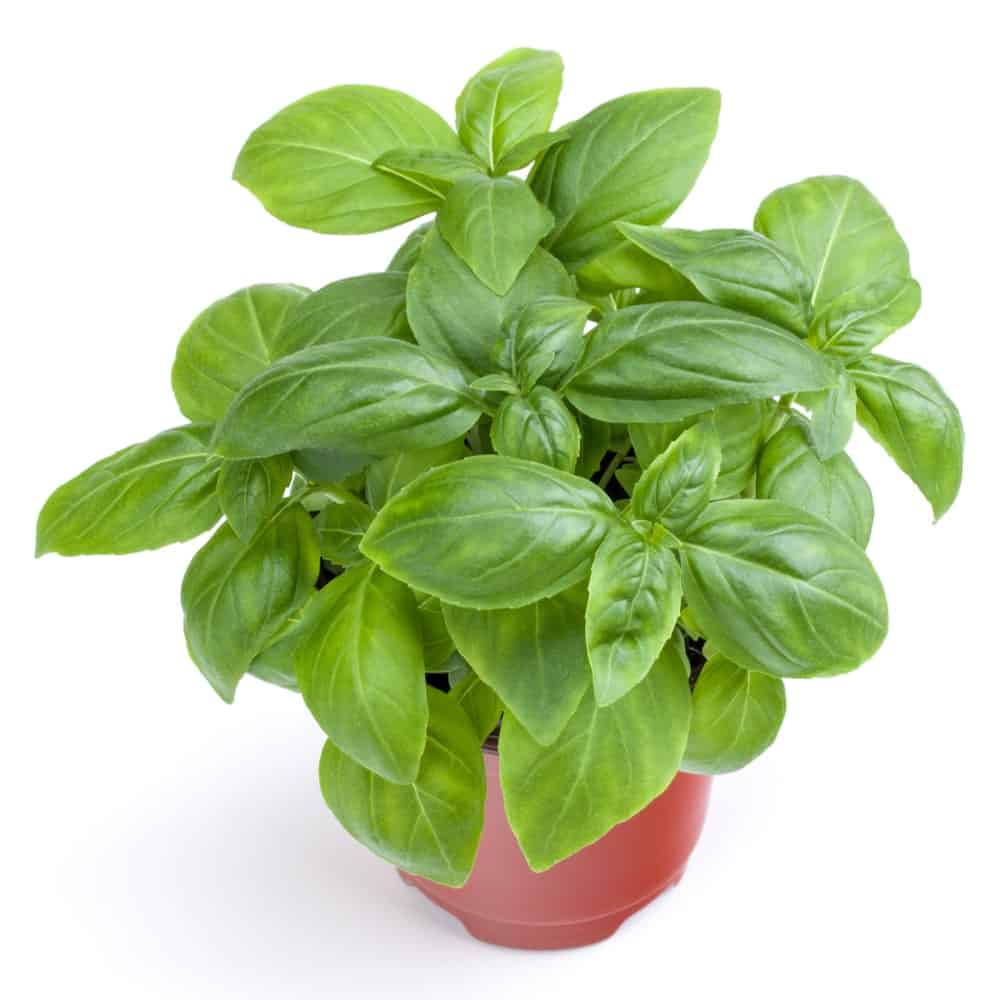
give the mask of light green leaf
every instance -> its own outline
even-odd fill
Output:
[[[408,783],[416,778],[425,744],[428,716],[420,618],[414,596],[409,589],[371,565],[351,568],[328,584],[312,602],[296,652],[296,673],[304,701],[328,737],[355,761],[388,781]]]
[[[313,592],[319,569],[319,553],[310,517],[298,506],[287,506],[275,513],[248,544],[241,541],[229,525],[224,523],[194,557],[184,577],[181,594],[185,632],[191,657],[219,695],[227,702],[233,701],[237,684],[255,658]]]
[[[556,594],[585,578],[592,557],[616,511],[606,494],[588,481],[539,464],[505,457],[480,455],[434,469],[401,491],[380,511],[362,542],[362,552],[398,579],[454,605],[479,608],[519,607]]]
[[[522,308],[494,349],[494,359],[499,366],[516,377],[525,391],[530,390],[539,381],[550,387],[558,387],[572,372],[584,348],[584,331],[591,309],[589,304],[574,298],[559,296],[544,296]]]
[[[414,228],[397,250],[390,261],[387,271],[408,273],[416,262],[425,237],[433,226],[433,222],[425,222]]]
[[[497,295],[505,295],[553,223],[551,213],[539,204],[528,186],[517,177],[489,177],[482,174],[471,174],[454,183],[438,213],[437,224],[441,236],[480,280]]]
[[[683,536],[711,500],[721,465],[721,448],[714,422],[710,418],[686,430],[660,455],[648,466],[635,487],[632,506],[636,517],[650,521],[659,521],[672,532]]]
[[[288,455],[278,455],[267,459],[227,460],[222,463],[218,486],[220,506],[230,525],[241,540],[247,543],[267,519],[282,497],[292,475],[292,464]]]
[[[456,117],[459,136],[466,147],[480,158],[491,171],[495,170],[506,155],[513,153],[520,143],[548,130],[558,101],[562,83],[563,62],[556,52],[522,48],[512,50],[484,67],[469,80],[456,102]]]
[[[573,295],[573,282],[559,262],[541,249],[535,250],[507,293],[500,297],[482,283],[445,241],[435,227],[426,237],[418,260],[411,272],[407,292],[407,309],[410,325],[418,342],[427,349],[454,359],[472,376],[495,372],[490,353],[506,323],[526,305],[545,295]]]
[[[722,774],[740,769],[764,752],[774,741],[784,717],[786,704],[784,685],[780,678],[746,670],[723,656],[717,655],[708,660],[700,674],[693,692],[690,734],[682,765],[686,771],[705,774]]]
[[[645,537],[626,524],[610,531],[595,555],[589,583],[586,617],[586,636],[588,656],[593,676],[594,695],[598,706],[611,705],[641,682],[653,665],[674,629],[679,615],[682,595],[680,569],[672,552],[654,538]]]
[[[861,548],[868,545],[874,517],[874,504],[869,486],[848,455],[841,452],[826,460],[821,459],[813,446],[807,428],[796,419],[785,426],[767,442],[760,456],[757,480],[757,494],[760,498],[776,500],[804,510],[834,525],[851,537]]]
[[[813,676],[854,669],[874,654],[886,635],[888,614],[884,590],[866,554],[850,538],[824,521],[798,509],[770,500],[728,500],[712,503],[684,540],[682,555],[684,594],[697,620],[714,647],[744,667],[780,676]]]
[[[584,634],[586,593],[582,586],[576,586],[557,595],[520,608],[479,611],[450,605],[444,605],[445,620],[458,650],[476,674],[495,691],[507,709],[541,744],[550,745],[559,737],[591,682]]]
[[[434,210],[439,199],[419,186],[375,169],[373,165],[387,151],[405,148],[461,151],[456,135],[434,111],[406,94],[376,86],[339,86],[307,96],[279,112],[252,133],[238,156],[233,177],[259,199],[268,211],[286,223],[324,233],[365,233],[386,229]]]
[[[214,446],[226,457],[255,457],[306,448],[329,448],[357,453],[370,452],[385,454],[413,448],[428,448],[462,436],[477,420],[482,407],[451,363],[410,344],[386,338],[361,338],[307,349],[279,361],[245,386],[234,400],[219,427]]]
[[[862,426],[887,452],[901,469],[917,486],[930,503],[936,520],[943,516],[955,500],[961,483],[963,463],[964,433],[958,409],[933,376],[919,366],[872,354],[852,364],[849,370],[857,391],[858,402],[857,417]]]
[[[398,177],[423,189],[435,198],[444,199],[455,182],[467,175],[482,170],[482,164],[474,157],[462,151],[431,149],[402,148],[388,151],[378,158],[373,165],[375,169],[389,175]]]
[[[844,450],[850,439],[855,424],[857,399],[855,387],[849,373],[844,371],[833,386],[818,393],[804,394],[799,398],[811,411],[812,438],[818,456],[823,460],[829,459]]]
[[[374,513],[367,505],[351,497],[339,502],[328,503],[315,517],[315,524],[318,534],[320,551],[323,558],[336,565],[348,567],[364,561],[358,548],[361,539],[374,517]]]
[[[493,391],[507,393],[517,393],[520,389],[517,383],[511,376],[504,373],[496,373],[482,376],[469,383],[469,388],[486,392]]]
[[[719,93],[709,89],[674,89],[631,94],[603,104],[569,127],[571,139],[550,149],[535,167],[531,180],[535,192],[556,216],[556,227],[549,239],[550,250],[572,270],[623,242],[615,224],[620,221],[658,225],[670,216],[690,191],[706,159],[716,130],[719,106]]]
[[[600,709],[588,691],[555,746],[538,744],[517,719],[505,714],[500,740],[500,776],[505,808],[512,827],[532,870],[543,871],[603,836],[612,827],[636,814],[666,789],[678,770],[687,738],[690,715],[690,696],[685,665],[676,644],[670,641],[644,680],[612,705]]]
[[[172,370],[173,391],[182,412],[189,420],[211,422],[221,418],[237,392],[279,356],[276,346],[287,313],[310,294],[307,289],[290,285],[256,285],[242,290],[216,302],[199,314],[180,340]]]
[[[482,828],[486,786],[482,753],[473,725],[461,707],[446,694],[432,689],[427,692],[430,708],[426,747],[416,779],[410,784],[391,783],[359,765],[330,741],[325,745],[320,763],[320,782],[325,802],[350,835],[379,856],[409,872],[446,885],[459,886],[466,881],[472,869]]]
[[[54,551],[65,556],[91,554],[124,554],[188,540],[211,528],[222,515],[216,490],[221,461],[210,449],[211,424],[177,427],[102,459],[59,488],[48,498],[37,520],[36,555]]]
[[[645,253],[670,266],[691,283],[706,300],[717,305],[759,316],[802,336],[806,335],[809,325],[811,284],[800,263],[774,243],[756,233],[743,230],[719,230],[697,231],[626,224],[618,226],[626,238]]]
[[[494,174],[501,175],[518,170],[535,160],[549,148],[569,139],[571,133],[564,128],[559,130],[531,135],[515,145],[500,159],[494,170]]]
[[[271,361],[309,347],[363,337],[387,337],[406,340],[411,339],[405,313],[406,274],[387,272],[362,275],[334,282],[306,296],[289,309],[274,344]]]
[[[373,463],[366,472],[365,491],[368,502],[376,511],[404,487],[430,469],[462,459],[465,451],[464,439],[459,438],[433,448],[399,453],[387,456]]]
[[[469,717],[481,742],[485,741],[493,732],[499,723],[503,708],[501,701],[490,687],[474,674],[469,673],[448,693],[458,702]]]
[[[567,388],[568,398],[577,408],[595,418],[615,422],[661,422],[677,420],[727,404],[751,401],[789,392],[826,388],[837,379],[835,366],[790,333],[763,320],[704,303],[670,302],[623,309],[608,316],[586,337],[583,355]]]
[[[642,251],[633,242],[624,242],[588,261],[575,272],[582,287],[597,293],[608,293],[625,290],[640,289],[660,301],[702,301],[703,298],[696,288],[675,269]]]
[[[292,691],[299,692],[294,660],[296,647],[301,637],[301,627],[310,602],[320,593],[314,590],[302,605],[290,615],[286,621],[251,662],[247,672],[258,679]]]
[[[538,462],[569,473],[575,469],[580,450],[580,430],[573,415],[554,391],[544,386],[537,386],[525,395],[510,395],[502,402],[492,426],[491,439],[497,454]]]

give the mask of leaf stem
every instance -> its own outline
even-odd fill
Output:
[[[618,467],[627,455],[629,449],[626,448],[617,452],[609,463],[597,484],[602,489],[606,488]]]

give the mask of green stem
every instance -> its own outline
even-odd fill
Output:
[[[606,488],[618,467],[627,455],[629,449],[625,449],[616,453],[608,465],[597,484],[602,489]]]

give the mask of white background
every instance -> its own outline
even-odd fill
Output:
[[[997,997],[997,919],[998,547],[998,190],[995,35],[983,4],[582,3],[175,3],[27,3],[7,12],[3,29],[0,239],[3,243],[3,682],[0,694],[2,991],[8,997],[512,997]],[[703,840],[680,887],[634,918],[610,942],[577,952],[532,954],[477,944],[344,834],[322,804],[314,774],[322,736],[294,696],[247,679],[232,708],[218,700],[185,656],[177,589],[194,544],[132,557],[31,561],[34,514],[50,490],[100,456],[179,422],[168,384],[174,346],[190,319],[212,300],[255,281],[291,281],[311,285],[385,266],[401,232],[358,238],[318,236],[278,224],[228,174],[247,133],[286,102],[335,83],[370,82],[408,90],[447,115],[464,80],[482,64],[516,44],[560,49],[567,65],[561,122],[618,93],[660,86],[716,85],[724,92],[720,134],[700,183],[673,220],[684,227],[749,226],[757,202],[774,187],[821,171],[857,175],[885,202],[909,244],[926,305],[886,351],[930,367],[963,408],[968,440],[965,486],[952,512],[936,527],[915,488],[858,432],[850,448],[874,486],[879,511],[870,552],[886,580],[893,631],[875,660],[850,677],[791,684],[788,718],[776,748],[745,772],[719,780]]]

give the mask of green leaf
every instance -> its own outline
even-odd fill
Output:
[[[494,373],[477,378],[469,383],[469,388],[486,392],[493,391],[507,393],[516,393],[521,390],[516,381],[509,375],[502,373]]]
[[[291,456],[296,469],[312,482],[329,485],[340,483],[361,472],[375,460],[376,456],[330,449],[309,448],[292,451]]]
[[[828,311],[849,305],[859,294],[867,295],[873,286],[887,279],[905,280],[910,277],[908,252],[885,209],[860,182],[846,177],[831,176],[811,178],[775,191],[762,202],[754,221],[754,228],[788,251],[797,255],[812,280],[810,305],[817,319]]]
[[[379,513],[362,542],[362,552],[394,576],[449,603],[476,608],[520,607],[553,595],[586,578],[590,560],[616,511],[607,495],[590,482],[537,463],[503,457],[479,455],[432,470],[396,495]]]
[[[234,169],[234,179],[250,190],[270,213],[286,223],[324,233],[356,234],[386,229],[434,210],[439,199],[419,186],[375,169],[373,165],[387,151],[408,148],[460,151],[459,141],[447,124],[433,110],[406,94],[376,86],[339,86],[307,96],[279,112],[252,133],[240,153]]]
[[[813,443],[820,458],[826,460],[843,451],[850,439],[855,424],[857,397],[855,387],[849,373],[845,371],[840,373],[838,380],[833,386],[819,393],[802,395],[801,401],[810,408]]]
[[[469,80],[456,102],[456,117],[459,136],[467,148],[481,159],[491,171],[523,141],[548,131],[561,91],[563,67],[561,58],[554,52],[521,48],[512,50],[484,67]]]
[[[690,732],[682,766],[686,771],[705,774],[720,774],[735,771],[745,766],[762,753],[774,742],[784,717],[786,705],[784,686],[782,680],[759,672],[748,671],[719,654],[709,659],[700,673],[693,694]]]
[[[768,441],[760,456],[757,480],[757,494],[760,498],[776,500],[804,510],[836,526],[863,548],[868,545],[874,517],[873,499],[868,485],[848,455],[841,452],[826,460],[821,459],[811,442],[807,429],[802,422],[794,419]]]
[[[427,234],[433,226],[433,222],[425,222],[414,228],[397,250],[391,260],[387,269],[389,271],[408,273],[416,262],[425,238]]]
[[[587,262],[576,271],[576,276],[583,287],[593,292],[606,293],[632,289],[641,289],[661,301],[702,301],[702,297],[695,287],[674,268],[650,256],[633,243],[625,241]]]
[[[242,542],[228,524],[223,524],[193,558],[184,577],[181,594],[185,632],[191,657],[216,691],[227,703],[233,700],[237,684],[254,659],[312,593],[319,569],[319,553],[310,517],[298,506],[287,506],[275,513],[248,543]]]
[[[210,529],[222,515],[216,490],[221,460],[210,451],[211,425],[188,425],[163,432],[144,442],[132,445],[98,462],[56,490],[46,502],[37,520],[36,555],[54,552],[67,556],[90,554],[124,554],[188,540]]]
[[[510,395],[502,402],[492,426],[491,439],[497,454],[529,460],[569,472],[575,469],[580,450],[580,430],[573,415],[554,391],[544,386],[537,386],[525,395]]]
[[[481,170],[482,164],[474,157],[464,152],[451,150],[402,148],[388,151],[378,158],[373,165],[375,169],[389,175],[398,177],[423,189],[436,198],[444,199],[455,182],[469,174]]]
[[[699,231],[622,224],[619,228],[629,241],[649,255],[673,268],[694,286],[706,300],[715,304],[761,317],[805,337],[809,325],[811,284],[800,263],[771,241],[753,232],[730,229]]]
[[[588,478],[598,471],[606,454],[611,446],[611,430],[608,424],[580,414],[577,419],[581,434],[581,448],[575,472],[577,476]]]
[[[358,549],[360,541],[374,517],[373,511],[365,504],[353,498],[346,498],[342,501],[327,504],[316,516],[315,523],[318,534],[320,551],[323,558],[336,565],[348,567],[364,561]]]
[[[712,413],[721,448],[721,465],[711,499],[717,499],[735,496],[741,493],[752,480],[766,424],[764,400],[747,403],[717,408]],[[705,414],[697,414],[678,421],[658,424],[629,423],[629,435],[640,465],[647,466],[687,429],[705,418]]]
[[[713,420],[706,420],[686,430],[660,455],[648,466],[635,487],[632,506],[636,516],[641,519],[661,522],[672,532],[683,535],[706,508],[712,497],[721,464],[721,446]]]
[[[275,348],[286,315],[309,294],[307,289],[289,285],[257,285],[244,289],[218,301],[199,314],[180,340],[172,370],[173,391],[182,412],[189,420],[211,422],[220,419],[238,391],[279,356]]]
[[[586,593],[582,586],[576,586],[557,595],[520,608],[479,611],[450,605],[444,605],[445,620],[459,652],[478,676],[495,691],[510,713],[541,743],[549,746],[559,737],[591,682],[584,634]]]
[[[857,290],[822,314],[813,325],[811,331],[821,349],[847,362],[866,355],[893,333],[910,322],[918,312],[921,302],[921,288],[914,279],[889,277]]]
[[[464,439],[459,438],[433,448],[399,453],[385,457],[373,463],[366,472],[365,491],[368,502],[376,511],[404,487],[430,469],[462,459],[465,451]]]
[[[448,693],[459,703],[470,719],[481,743],[491,735],[499,723],[503,708],[502,703],[494,691],[474,674],[469,673]]]
[[[417,592],[415,594],[420,615],[423,643],[425,673],[450,672],[449,665],[456,647],[446,625],[442,605],[438,598]]]
[[[709,410],[721,404],[734,404],[791,392],[825,388],[837,379],[834,365],[790,333],[768,322],[705,303],[668,303],[630,307],[607,316],[585,339],[585,348],[577,370],[567,386],[568,398],[577,408],[595,418],[615,422],[670,422]]]
[[[408,784],[391,783],[359,765],[330,741],[325,745],[320,763],[320,782],[325,802],[350,835],[379,856],[409,872],[446,885],[459,886],[466,881],[472,869],[482,828],[486,787],[482,752],[472,723],[455,700],[433,688],[427,692],[430,709],[426,748],[415,780]]]
[[[428,716],[420,618],[415,598],[409,589],[371,565],[353,567],[326,585],[312,602],[296,652],[297,681],[307,706],[332,742],[355,761],[388,781],[408,783],[416,779],[427,732]]]
[[[251,662],[247,673],[261,680],[298,693],[298,687],[294,659],[296,647],[301,637],[301,627],[306,613],[312,600],[319,594],[314,590],[302,605],[290,615],[286,621]]]
[[[494,360],[505,370],[517,378],[524,390],[528,391],[539,381],[551,387],[557,387],[570,375],[584,349],[584,331],[591,309],[589,304],[574,298],[559,296],[544,296],[522,308],[505,336],[501,337],[494,349]]]
[[[643,536],[631,527],[623,525],[610,532],[596,553],[590,577],[586,615],[586,640],[596,702],[601,707],[615,703],[641,682],[653,665],[673,631],[679,615],[682,595],[680,569],[672,552],[660,542]]]
[[[482,282],[497,295],[506,295],[543,237],[553,226],[552,214],[537,202],[529,187],[517,177],[492,178],[481,174],[471,174],[454,183],[438,213],[437,221],[438,231],[451,248]]]
[[[535,250],[507,293],[499,296],[482,283],[445,241],[435,227],[426,237],[418,260],[411,272],[407,292],[407,311],[410,325],[418,342],[427,349],[455,359],[471,376],[495,372],[491,352],[507,321],[527,305],[546,295],[573,295],[573,282],[560,263],[540,248]]]
[[[871,355],[852,364],[849,371],[857,392],[857,417],[862,426],[886,451],[906,475],[914,482],[931,505],[936,520],[943,516],[954,502],[960,487],[963,467],[964,431],[957,407],[930,373],[916,365],[877,355]]]
[[[306,349],[279,361],[248,383],[234,400],[219,427],[214,446],[226,457],[256,457],[305,448],[331,448],[344,451],[385,454],[412,448],[428,448],[462,436],[478,419],[481,407],[456,367],[414,345],[386,338],[363,338]]]
[[[507,815],[531,869],[541,872],[603,836],[612,827],[636,814],[666,789],[678,770],[687,737],[690,715],[690,698],[686,669],[677,645],[670,641],[644,680],[612,705],[600,709],[588,691],[555,746],[538,744],[516,718],[505,715],[500,738],[500,778]]]
[[[719,106],[719,93],[709,89],[673,89],[630,94],[600,106],[570,126],[571,139],[550,149],[537,165],[530,181],[537,195],[554,213],[557,225],[549,239],[550,250],[572,270],[623,242],[616,221],[657,224],[669,217],[689,193],[705,161],[716,130]]]
[[[561,129],[550,132],[541,133],[529,136],[512,147],[499,161],[494,170],[494,174],[501,175],[520,169],[535,160],[548,149],[570,139],[570,132],[566,129]]]
[[[887,632],[886,598],[877,574],[862,549],[843,533],[810,514],[773,500],[728,500],[713,503],[684,540],[682,558],[684,594],[707,637],[719,651],[742,666],[780,676],[811,676],[836,673],[857,667],[875,653]]]
[[[292,464],[288,455],[278,455],[267,459],[229,460],[222,463],[218,484],[220,506],[233,530],[242,541],[248,542],[267,519],[283,496],[292,476]]]
[[[406,274],[388,272],[362,275],[334,282],[304,297],[289,310],[274,344],[271,360],[287,356],[305,348],[363,337],[387,337],[405,340],[411,339],[405,313]]]

